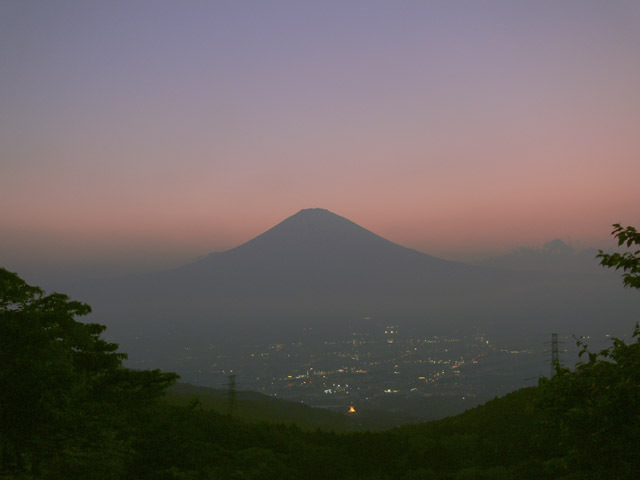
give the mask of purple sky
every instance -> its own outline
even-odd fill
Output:
[[[518,245],[538,246],[556,236],[580,246],[608,246],[611,222],[640,225],[640,3],[633,1],[280,1],[3,1],[0,5],[0,264],[15,270],[52,268],[121,269],[128,262],[138,268],[178,264],[194,257],[240,244],[303,208],[322,206],[405,246],[450,259],[503,253]]]

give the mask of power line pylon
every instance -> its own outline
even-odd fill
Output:
[[[560,366],[559,350],[558,345],[558,337],[557,333],[552,333],[551,350],[551,374],[550,379],[555,375],[556,371]]]
[[[232,416],[235,409],[236,399],[236,385],[235,374],[228,375],[229,383],[227,384],[228,390],[228,412],[229,416]]]

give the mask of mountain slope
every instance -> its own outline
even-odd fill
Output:
[[[376,286],[397,291],[400,285],[408,289],[412,283],[425,277],[425,273],[435,276],[453,271],[468,272],[479,269],[439,259],[395,244],[353,223],[326,210],[318,209],[307,209],[299,212],[261,235],[238,247],[223,253],[212,255],[175,273],[183,280],[200,279],[207,282],[215,282],[216,292],[234,293],[283,294],[341,294],[348,288],[350,294],[367,292]],[[258,287],[260,292],[251,291]]]

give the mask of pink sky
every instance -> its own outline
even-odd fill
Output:
[[[79,265],[104,269],[129,263],[144,267],[172,265],[244,242],[305,207],[324,207],[400,244],[449,259],[499,254],[521,245],[536,246],[557,237],[581,246],[608,247],[611,222],[640,225],[640,8],[636,2],[510,2],[363,2],[168,2],[3,1],[0,8],[0,264],[14,269]]]

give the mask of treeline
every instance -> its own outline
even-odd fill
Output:
[[[523,389],[452,418],[379,432],[337,433],[269,423],[248,423],[214,411],[195,400],[188,405],[178,405],[165,400],[164,391],[178,376],[157,371],[132,371],[121,366],[125,355],[117,352],[117,345],[101,340],[102,326],[78,322],[75,317],[90,312],[89,307],[59,294],[45,295],[39,288],[28,285],[15,274],[0,268],[0,478],[10,479],[303,479],[638,479],[640,464],[640,328],[634,332],[634,344],[614,339],[611,348],[594,354],[583,348],[586,361],[573,371],[560,368],[552,379],[542,379],[536,388]]]

